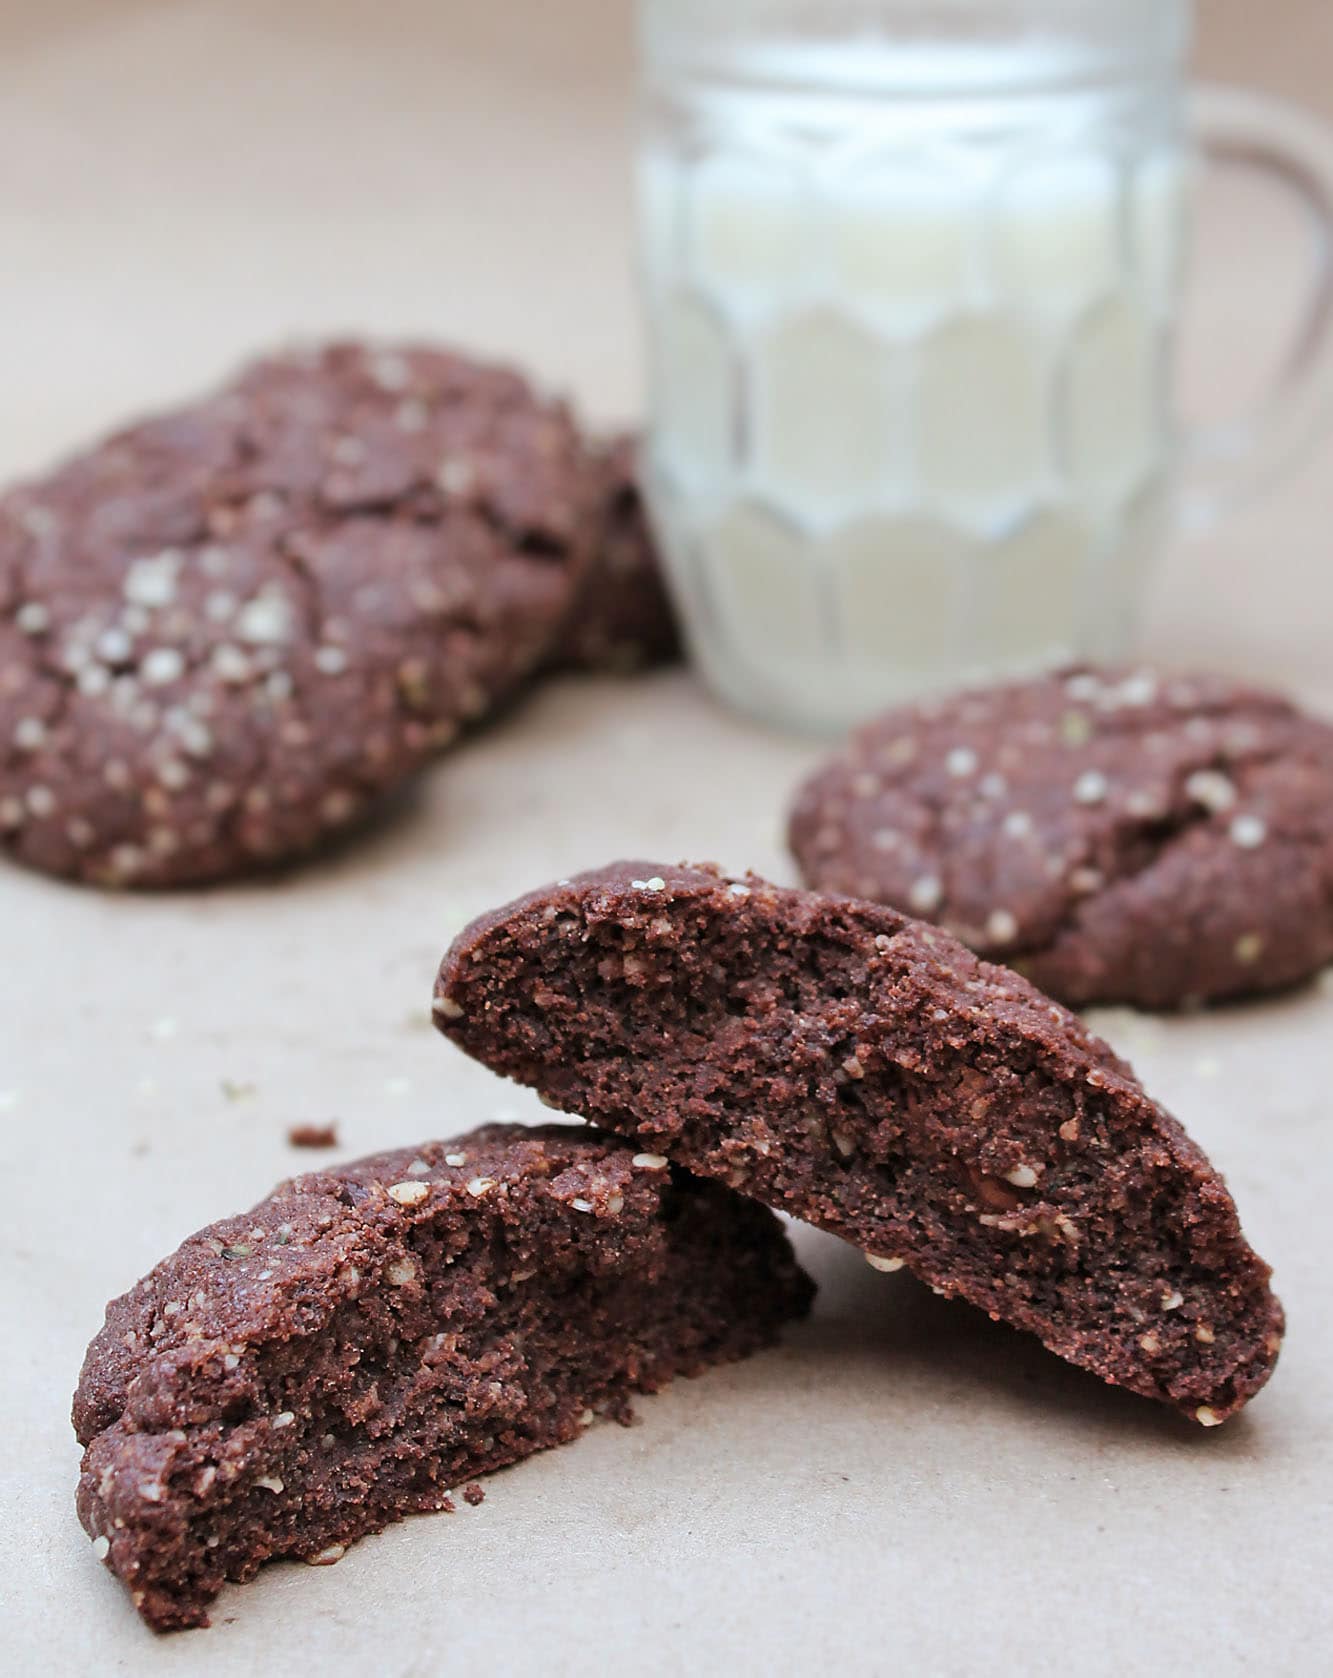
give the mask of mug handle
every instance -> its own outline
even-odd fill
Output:
[[[1299,200],[1306,212],[1312,238],[1313,274],[1306,300],[1285,353],[1255,402],[1245,412],[1226,421],[1187,428],[1180,440],[1180,515],[1191,535],[1208,531],[1240,506],[1272,487],[1333,423],[1333,129],[1289,103],[1247,90],[1204,84],[1191,95],[1191,123],[1206,161],[1226,168],[1247,168],[1265,175]]]

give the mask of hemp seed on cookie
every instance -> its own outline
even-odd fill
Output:
[[[1161,1010],[1260,993],[1302,981],[1333,959],[1333,729],[1275,694],[1220,678],[1083,667],[1033,681],[979,690],[894,711],[870,723],[799,791],[790,822],[790,842],[807,885],[879,901],[941,924],[983,955],[1019,968],[1044,990],[1075,1006],[1114,1002]]]
[[[487,1067],[535,1088],[547,1103],[629,1136],[636,1145],[852,1242],[877,1270],[908,1268],[924,1281],[1040,1338],[1054,1353],[1110,1382],[1172,1406],[1205,1427],[1224,1421],[1266,1383],[1279,1353],[1284,1315],[1269,1286],[1270,1269],[1247,1244],[1225,1183],[1193,1141],[1083,1022],[1010,970],[983,962],[943,932],[866,901],[777,888],[754,876],[728,878],[708,869],[623,862],[545,887],[482,917],[461,933],[442,964],[434,1007],[438,1028]]]
[[[579,1436],[600,1414],[628,1422],[631,1396],[773,1344],[783,1323],[806,1313],[814,1288],[797,1266],[779,1221],[756,1204],[584,1127],[491,1126],[454,1139],[340,1165],[285,1182],[249,1213],[203,1229],[107,1309],[106,1324],[89,1347],[74,1402],[74,1425],[85,1450],[77,1506],[95,1554],[124,1581],[141,1616],[157,1630],[208,1625],[208,1606],[226,1581],[250,1579],[267,1560],[292,1556],[319,1566],[340,1559],[347,1544],[411,1513],[453,1508],[453,1487],[472,1505],[485,1495],[473,1478]]]
[[[349,824],[513,689],[535,667],[568,614],[591,561],[597,490],[581,437],[563,405],[539,398],[519,375],[439,350],[339,345],[257,361],[215,396],[129,428],[51,473],[0,498],[0,847],[39,870],[115,886],[169,886],[213,880],[299,854]]]

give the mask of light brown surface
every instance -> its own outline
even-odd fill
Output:
[[[780,1351],[645,1402],[637,1431],[610,1428],[492,1481],[482,1508],[415,1522],[358,1547],[335,1569],[278,1568],[221,1601],[214,1631],[154,1643],[91,1554],[71,1509],[77,1456],[66,1412],[79,1361],[106,1302],[199,1224],[252,1203],[280,1176],[319,1163],[284,1142],[293,1120],[339,1118],[342,1158],[540,1109],[440,1043],[425,1021],[432,973],[445,942],[469,914],[522,888],[619,853],[710,858],[793,877],[779,844],[782,803],[812,751],[725,717],[679,673],[631,686],[561,682],[437,767],[420,794],[359,848],[279,884],[161,900],[107,898],[0,870],[5,982],[0,1027],[0,1111],[8,1186],[0,1258],[8,1357],[0,1397],[3,1637],[15,1672],[431,1674],[443,1670],[815,1673],[1320,1671],[1333,1494],[1333,1334],[1325,1227],[1333,1186],[1333,989],[1198,1020],[1103,1019],[1110,1035],[1228,1173],[1254,1242],[1274,1263],[1292,1327],[1275,1382],[1236,1424],[1199,1434],[1062,1366],[1032,1345],[810,1233],[800,1243],[824,1288],[813,1319]],[[513,354],[612,416],[633,411],[638,383],[624,207],[624,8],[609,1],[481,8],[391,0],[374,7],[145,2],[24,8],[0,23],[1,468],[31,467],[126,409],[181,392],[295,325],[411,326]],[[1173,554],[1157,595],[1150,642],[1162,655],[1284,677],[1331,699],[1325,451],[1269,509],[1238,522],[1221,543]],[[1203,371],[1241,380],[1263,350],[1264,291],[1294,252],[1256,234],[1237,202],[1222,205],[1204,325],[1221,322]],[[1255,74],[1309,84],[1325,7],[1267,7]],[[600,15],[613,33],[590,45],[577,24]]]

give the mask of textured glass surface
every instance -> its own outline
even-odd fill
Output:
[[[652,367],[650,494],[697,652],[715,685],[746,708],[817,726],[840,727],[907,693],[1068,657],[1123,649],[1164,513],[1172,460],[1166,379],[1189,177],[1170,81],[989,89],[868,93],[836,79],[824,88],[680,73],[647,92],[640,166],[641,259]]]

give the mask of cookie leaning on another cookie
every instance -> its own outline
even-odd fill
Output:
[[[214,397],[135,426],[0,501],[0,844],[22,862],[56,874],[121,886],[170,886],[214,880],[299,854],[347,826],[519,684],[545,654],[591,564],[599,489],[569,411],[536,395],[519,375],[436,349],[339,345],[257,361]]]
[[[879,1269],[909,1268],[925,1281],[1035,1335],[1066,1360],[1212,1426],[1240,1408],[1271,1375],[1284,1323],[1265,1265],[1247,1245],[1225,1183],[1172,1117],[1150,1099],[1124,1064],[1074,1016],[1009,970],[983,963],[946,934],[864,901],[780,889],[756,878],[647,863],[622,863],[541,889],[478,920],[458,937],[441,968],[434,1009],[438,1027],[486,1066],[536,1088],[546,1100],[854,1243]]]
[[[157,1630],[208,1624],[207,1606],[227,1580],[246,1580],[272,1557],[334,1562],[349,1542],[414,1512],[450,1507],[449,1488],[578,1435],[600,1413],[628,1421],[630,1396],[774,1343],[781,1323],[804,1314],[814,1289],[796,1265],[778,1220],[752,1203],[584,1127],[493,1127],[287,1181],[249,1213],[202,1230],[107,1310],[106,1325],[89,1348],[74,1403],[74,1425],[85,1450],[77,1507],[97,1553],[128,1587],[139,1613]]]
[[[1076,1006],[1111,1002],[1163,1009],[1269,991],[1300,981],[1333,959],[1333,728],[1297,710],[1281,696],[1215,677],[1171,677],[1147,671],[1084,669],[918,704],[875,719],[800,790],[790,820],[790,843],[809,887],[870,898],[941,924],[988,958],[1019,966],[1038,986]]]

